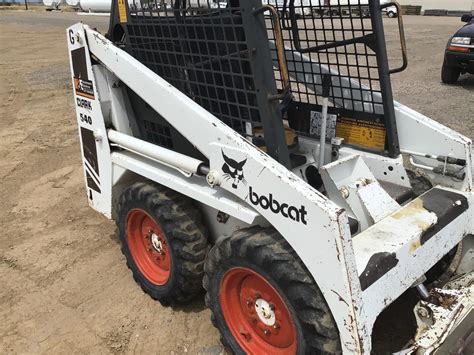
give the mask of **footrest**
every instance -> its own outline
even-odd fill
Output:
[[[361,289],[366,296],[376,303],[374,309],[383,308],[407,289],[421,276],[467,235],[474,232],[472,222],[473,212],[469,205],[472,196],[468,193],[463,193],[437,187],[428,191],[361,233],[353,240],[353,244],[359,277]]]
[[[423,208],[433,213],[437,216],[437,223],[427,230],[423,232],[420,238],[420,243],[423,244],[439,231],[461,214],[468,209],[468,202],[466,197],[456,192],[437,188],[434,188],[421,195],[418,199],[422,201]]]

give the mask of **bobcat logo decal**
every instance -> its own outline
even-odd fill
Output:
[[[222,167],[222,171],[224,172],[223,176],[225,180],[233,179],[232,186],[235,190],[237,188],[239,183],[242,182],[246,185],[246,181],[244,177],[243,167],[248,159],[238,162],[226,156],[222,150],[222,155],[225,161]]]

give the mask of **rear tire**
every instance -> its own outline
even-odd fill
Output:
[[[231,237],[221,239],[211,250],[206,261],[203,283],[207,292],[205,300],[212,313],[211,318],[214,325],[220,330],[222,343],[234,353],[239,354],[249,353],[254,354],[296,354],[337,353],[341,352],[339,333],[332,315],[320,290],[296,254],[277,231],[259,227],[252,227],[235,232]]]
[[[433,188],[433,186],[431,182],[424,176],[411,170],[407,170],[407,174],[414,193],[415,197],[417,197],[421,195],[432,188]]]
[[[446,62],[445,60],[443,63],[441,74],[441,78],[443,83],[448,84],[455,84],[459,78],[461,72],[458,68],[449,66]]]
[[[169,305],[186,302],[194,296],[202,292],[202,282],[204,262],[209,247],[199,211],[192,204],[192,200],[174,191],[158,185],[140,182],[132,185],[123,191],[117,209],[117,223],[122,250],[134,278],[141,288],[154,299],[159,301],[164,305]]]

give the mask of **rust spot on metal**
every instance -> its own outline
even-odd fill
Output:
[[[336,253],[337,258],[340,263],[340,251],[338,246],[337,241],[335,241]]]
[[[331,289],[331,293],[332,292],[338,296],[339,300],[340,301],[344,303],[349,307],[349,305],[336,291]]]
[[[343,208],[339,209],[336,211],[336,216],[338,217],[344,213],[345,211],[345,209]]]
[[[412,242],[410,245],[409,252],[412,253],[416,251],[421,245],[421,244],[420,240],[419,240]]]
[[[458,301],[456,296],[448,293],[442,292],[442,290],[431,289],[430,294],[430,301],[434,304],[442,307],[446,309],[452,310],[454,306],[455,305],[456,305]]]
[[[391,217],[397,220],[399,220],[415,216],[423,212],[430,212],[424,208],[422,199],[416,199],[410,203],[394,213]],[[411,223],[415,224],[423,231],[428,230],[433,224],[428,221],[422,218],[418,218],[411,221]]]

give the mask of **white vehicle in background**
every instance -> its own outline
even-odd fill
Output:
[[[79,8],[86,13],[109,13],[111,9],[111,5],[112,1],[110,0],[66,0],[67,4],[71,6],[81,7]],[[130,8],[137,9],[141,9],[141,4],[140,0],[128,0],[128,4]]]
[[[79,7],[79,4],[80,0],[66,0],[66,4],[71,7],[75,7],[75,8]]]
[[[398,10],[396,6],[391,6],[384,8],[382,11],[386,13],[386,15],[390,18],[396,18],[398,15]],[[394,2],[395,1],[389,0],[382,0],[380,1],[381,5],[382,5]]]
[[[350,13],[359,12],[365,17],[370,17],[369,0],[348,0],[344,1],[334,0],[321,0],[321,2],[324,2],[324,6],[331,7],[330,12],[334,15],[339,15],[342,11],[342,15],[349,16]],[[398,10],[396,6],[392,5],[382,9],[382,12],[386,13],[388,17],[393,18],[398,17]],[[380,3],[382,6],[387,4],[394,3],[396,0],[380,0]]]
[[[300,0],[294,0],[293,4],[295,13],[297,17],[308,16],[312,13],[316,14],[322,17],[327,16],[350,16],[350,14],[359,14],[365,17],[370,17],[369,0]],[[280,12],[288,14],[290,6],[290,0],[270,0],[268,3],[277,7]],[[398,16],[398,8],[394,5],[386,7],[382,10],[388,17],[393,18]],[[381,5],[392,3],[394,1],[388,0],[380,0]]]
[[[81,9],[85,12],[98,13],[110,12],[111,6],[111,0],[78,0],[78,4]],[[68,1],[72,1],[73,2],[77,0],[74,0],[66,0]],[[130,4],[134,3],[131,0]]]
[[[295,13],[297,17],[305,16],[309,16],[312,12],[317,13],[323,14],[327,12],[326,8],[330,5],[328,0],[294,0],[293,4]],[[291,0],[269,0],[265,2],[274,6],[278,9],[280,13],[289,14],[289,10],[291,2]]]
[[[43,0],[43,3],[47,10],[54,10],[58,9],[61,4],[61,0]]]

